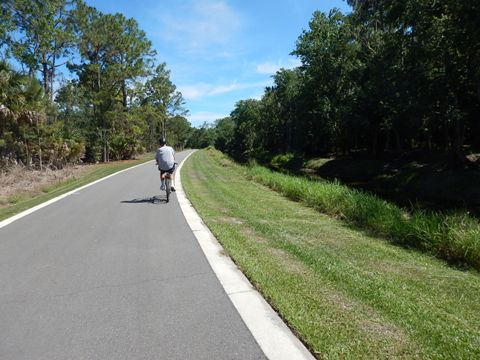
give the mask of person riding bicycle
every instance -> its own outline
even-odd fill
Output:
[[[175,169],[175,152],[173,148],[166,145],[166,141],[165,138],[161,138],[159,142],[159,147],[156,152],[156,163],[160,172],[160,176],[161,184],[160,189],[165,191],[165,176],[168,172],[171,176],[173,180],[173,176]],[[175,191],[174,187],[171,185],[171,191]]]

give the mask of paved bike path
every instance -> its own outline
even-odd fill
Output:
[[[210,267],[184,218],[174,195],[171,203],[165,204],[159,188],[158,172],[152,162],[120,174],[82,190],[16,221],[0,229],[0,359],[263,359],[264,355],[231,303]],[[180,153],[177,159],[182,160],[187,153]]]

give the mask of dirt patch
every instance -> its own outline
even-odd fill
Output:
[[[406,353],[413,357],[417,357],[419,351],[414,342],[410,340],[408,336],[403,329],[383,318],[372,308],[367,305],[362,304],[339,293],[333,292],[326,292],[325,295],[331,304],[339,309],[346,317],[351,319],[352,324],[356,324],[356,326],[370,338],[385,344],[385,350],[391,357],[396,358],[403,357]]]
[[[390,323],[384,322],[380,319],[366,319],[360,323],[362,328],[366,331],[376,336],[380,336],[384,338],[395,339],[395,342],[403,344],[406,343],[406,337],[402,330]]]
[[[40,193],[45,189],[60,182],[79,176],[89,170],[93,165],[78,165],[74,166],[70,166],[60,170],[53,170],[49,169],[41,171],[28,169],[22,166],[14,166],[5,171],[0,172],[0,207],[4,207],[14,202],[15,195],[32,195]]]
[[[388,274],[399,275],[406,278],[423,279],[429,276],[429,270],[427,266],[420,264],[412,264],[400,263],[389,261],[380,261],[376,261],[371,263],[371,269],[384,273]]]
[[[285,268],[288,271],[292,273],[307,275],[313,275],[312,271],[306,266],[302,263],[296,260],[290,255],[286,252],[280,249],[276,248],[267,248],[266,251],[273,256],[281,261],[281,266]]]
[[[220,222],[228,223],[232,224],[236,224],[240,225],[244,222],[239,219],[234,217],[230,217],[224,216],[223,217],[219,217],[216,219]]]

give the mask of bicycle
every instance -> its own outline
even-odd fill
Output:
[[[166,203],[168,203],[170,198],[171,191],[172,173],[166,172],[164,175],[165,185],[166,199]],[[176,168],[178,164],[178,163],[175,162],[174,164],[174,168]]]

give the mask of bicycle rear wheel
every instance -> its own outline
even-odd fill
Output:
[[[166,201],[168,204],[169,200],[171,191],[171,180],[170,178],[166,178],[165,180],[166,192]]]

